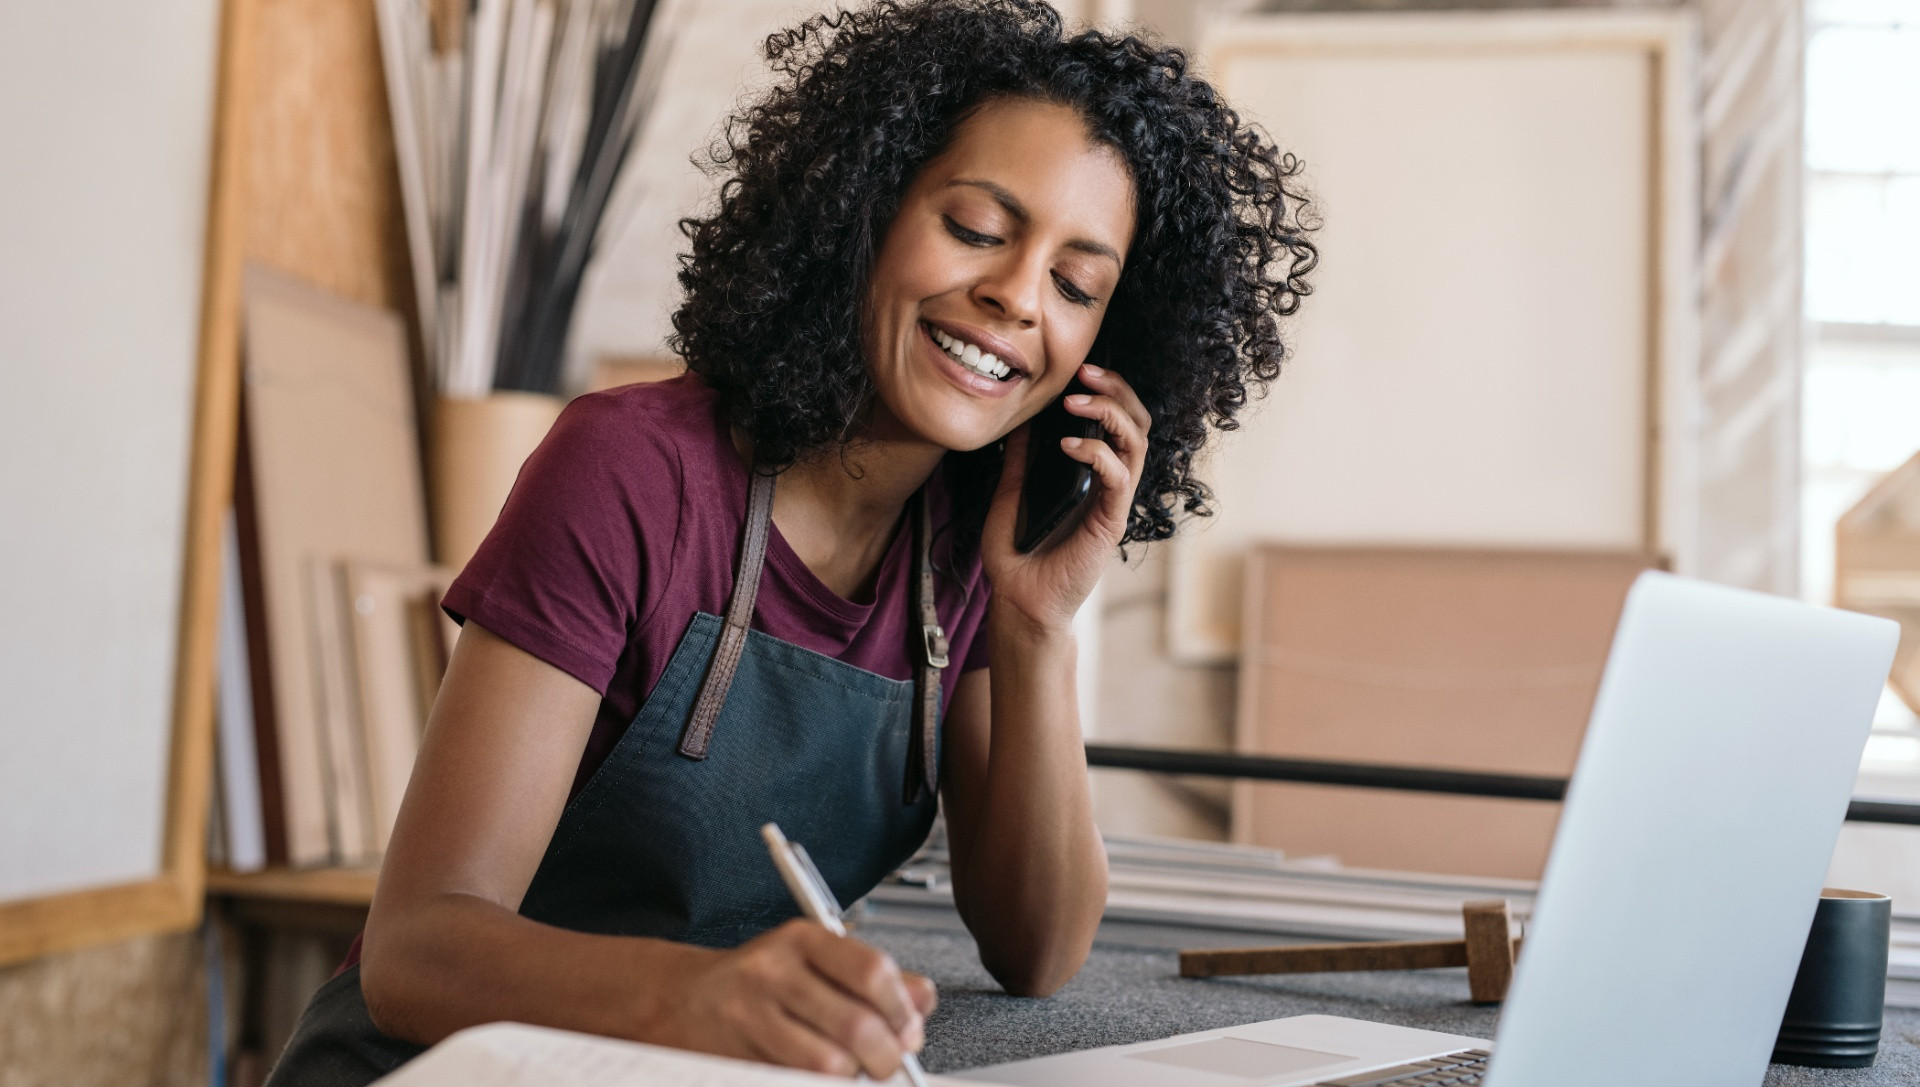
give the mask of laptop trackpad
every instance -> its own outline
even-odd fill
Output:
[[[1312,1070],[1353,1060],[1353,1056],[1227,1037],[1124,1054],[1127,1058],[1173,1065],[1202,1071],[1251,1079],[1259,1079]]]

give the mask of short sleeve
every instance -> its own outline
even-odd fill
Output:
[[[668,582],[681,505],[681,471],[673,447],[615,396],[593,395],[573,400],[522,468],[496,524],[446,594],[443,605],[456,620],[470,620],[526,652],[570,674],[605,697],[633,627],[645,615],[649,586]]]

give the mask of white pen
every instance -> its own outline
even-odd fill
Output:
[[[789,841],[775,822],[768,822],[760,829],[775,865],[797,904],[808,918],[823,925],[835,935],[844,936],[846,932],[835,897],[802,846]],[[928,1087],[927,1080],[915,1054],[908,1052],[902,1055],[903,1068],[912,1087]]]

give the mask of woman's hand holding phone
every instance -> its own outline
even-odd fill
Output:
[[[1076,376],[1090,392],[1068,396],[1063,403],[1069,414],[1099,423],[1105,438],[1063,438],[1061,452],[1091,469],[1096,486],[1076,524],[1064,525],[1045,543],[1024,555],[1014,548],[1014,533],[1025,480],[1031,424],[1017,428],[1009,438],[1002,475],[988,515],[982,541],[982,559],[998,605],[1016,609],[1026,620],[1047,627],[1065,627],[1091,591],[1121,542],[1144,465],[1151,417],[1130,385],[1114,371],[1084,363]]]

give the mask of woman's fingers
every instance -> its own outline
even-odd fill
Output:
[[[1151,429],[1151,415],[1129,383],[1117,373],[1091,364],[1083,364],[1080,373],[1082,383],[1097,392],[1104,393],[1114,398],[1143,435]]]
[[[1129,474],[1123,485],[1102,478],[1110,488],[1118,486],[1130,503],[1137,475],[1144,466],[1151,415],[1130,385],[1118,374],[1090,364],[1084,364],[1081,369],[1082,382],[1094,393],[1069,396],[1066,402],[1068,410],[1073,414],[1099,421],[1107,433],[1108,443],[1128,467]]]
[[[1101,486],[1096,507],[1112,528],[1123,531],[1134,488],[1133,475],[1109,443],[1096,439],[1069,438],[1062,439],[1062,449],[1069,456],[1091,467]]]
[[[757,1045],[779,1063],[845,1075],[861,1071],[877,1079],[887,1079],[900,1070],[902,1054],[921,1045],[923,1015],[910,985],[888,955],[850,938],[834,935],[817,925],[796,919],[764,936],[745,974],[750,986],[778,1008],[785,1019],[769,1026]]]
[[[1109,497],[1124,503],[1130,496],[1130,474],[1127,467],[1110,444],[1100,439],[1062,438],[1062,449],[1072,458],[1090,466]]]
[[[769,1007],[750,1024],[744,1024],[746,1039],[756,1055],[764,1062],[823,1074],[851,1077],[862,1070],[855,1057],[782,1007]]]
[[[923,1039],[923,1016],[933,1005],[932,985],[924,978],[902,974],[889,956],[854,939],[834,935],[811,921],[794,920],[716,957],[697,974],[683,1005],[679,1045],[721,1053],[750,1055],[769,1062],[834,1075],[864,1074],[883,1081],[900,1071],[904,1053],[918,1049]]]
[[[1101,483],[1100,512],[1110,529],[1123,533],[1145,458],[1151,416],[1131,387],[1120,375],[1086,363],[1082,368],[1082,382],[1096,392],[1069,396],[1065,406],[1075,415],[1099,421],[1106,432],[1106,439],[1065,439],[1062,444],[1068,455],[1090,466]]]
[[[1145,433],[1115,397],[1101,395],[1075,394],[1066,398],[1067,410],[1074,415],[1098,421],[1105,430],[1109,444],[1127,461],[1144,461],[1145,445]]]
[[[937,988],[930,978],[910,971],[902,971],[902,975],[914,1004],[924,1019],[931,1014],[938,1004]]]
[[[921,1013],[915,1005],[902,974],[890,956],[849,937],[837,937],[824,933],[826,939],[813,941],[807,949],[810,964],[860,1003],[878,1013],[887,1029],[901,1041],[921,1030]]]
[[[849,1055],[868,1076],[881,1080],[889,1078],[899,1070],[904,1047],[901,1040],[875,1010],[828,983],[799,986],[784,995],[782,1002],[788,1013],[829,1041],[839,1050]]]

